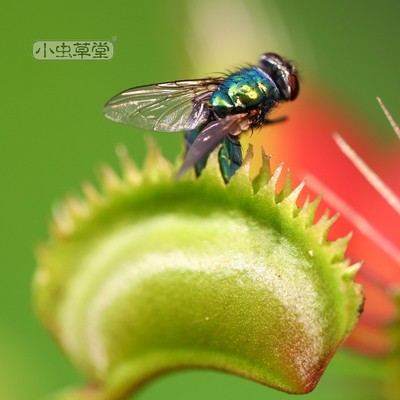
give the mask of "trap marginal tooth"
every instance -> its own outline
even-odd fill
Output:
[[[341,238],[334,240],[336,241],[328,242],[326,245],[328,248],[332,253],[332,262],[339,262],[343,261],[348,244],[352,236],[351,232],[349,234]]]
[[[92,184],[86,181],[82,184],[82,190],[85,196],[89,203],[97,205],[102,204],[104,200],[102,196]]]
[[[312,202],[310,202],[310,198],[308,195],[304,204],[300,209],[298,214],[296,218],[302,221],[304,228],[308,228],[312,226],[314,222],[316,211],[321,201],[322,197],[320,194],[319,196],[315,198]]]
[[[238,171],[237,173],[242,173],[248,177],[250,176],[250,170],[251,164],[253,157],[254,153],[253,152],[253,145],[251,144],[249,144],[246,155],[243,161],[243,163],[241,167]]]
[[[291,175],[290,169],[287,169],[286,176],[285,174],[285,179],[283,187],[280,193],[279,194],[282,198],[283,199],[287,197],[293,193],[293,189]]]
[[[68,211],[64,205],[58,205],[53,208],[53,212],[54,232],[57,236],[63,236],[61,237],[67,236],[73,233],[75,226],[73,218],[69,211]]]
[[[255,190],[256,196],[257,197],[267,200],[273,199],[274,203],[279,203],[279,197],[276,193],[276,185],[279,178],[281,174],[283,166],[282,162],[275,170],[273,174],[266,183],[265,185],[260,187],[259,190]],[[261,176],[260,178],[263,182],[265,178]],[[260,183],[256,181],[256,187]]]
[[[302,181],[296,188],[291,191],[283,201],[287,201],[293,203],[296,207],[296,202],[303,189],[305,185],[305,181]]]
[[[311,196],[307,195],[303,205],[302,208],[306,208],[309,207],[310,203],[310,197]]]
[[[289,195],[279,202],[277,202],[279,206],[279,207],[284,208],[294,217],[298,214],[298,208],[296,202],[297,199],[303,188],[305,184],[303,180]]]
[[[347,281],[353,281],[353,280],[355,276],[363,265],[363,261],[360,261],[344,268],[342,277]]]
[[[325,235],[325,239],[331,227],[336,221],[339,217],[340,215],[339,213],[335,213],[331,218],[328,218],[327,223],[327,225]]]
[[[266,155],[263,148],[261,150],[262,164],[260,169],[258,173],[253,180],[253,187],[254,193],[256,193],[262,188],[266,186],[271,177],[270,161],[271,155]]]
[[[333,217],[329,218],[329,212],[327,209],[321,218],[320,218],[316,224],[312,225],[309,229],[316,239],[320,244],[324,244],[325,241],[330,228],[335,221],[336,221],[339,216],[339,214],[334,215]]]
[[[268,186],[273,189],[276,194],[276,187],[277,183],[282,171],[283,167],[283,162],[278,165],[273,174],[269,180],[267,184],[267,186]]]
[[[142,178],[141,174],[136,165],[130,157],[127,149],[125,145],[120,145],[116,147],[116,151],[121,167],[123,176],[127,183],[134,184],[139,184]]]
[[[112,192],[116,191],[122,187],[120,179],[113,169],[108,165],[106,164],[101,165],[100,174],[101,174],[100,181],[103,188],[106,192]]]
[[[272,174],[271,173],[270,160],[272,156],[271,154],[266,154],[264,149],[262,146],[261,150],[262,162],[261,170],[264,171],[265,174],[268,180],[269,180]]]
[[[78,199],[78,198],[72,196],[67,198],[65,202],[65,206],[67,210],[73,218],[77,218],[75,217],[82,218],[86,217],[89,213],[89,208],[87,204],[83,201]]]
[[[116,147],[115,151],[119,159],[124,159],[129,157],[128,152],[128,150],[126,146],[122,144],[118,144]]]
[[[165,158],[162,154],[160,149],[152,138],[148,138],[146,141],[147,147],[148,152],[145,161],[143,169],[143,178],[153,181],[157,181],[163,178],[170,177],[173,173],[173,169],[170,163]]]

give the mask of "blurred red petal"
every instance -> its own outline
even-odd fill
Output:
[[[365,311],[362,315],[360,320],[361,322],[370,326],[381,327],[390,323],[396,314],[396,303],[392,298],[388,296],[386,291],[363,277],[360,276],[356,281],[363,283],[367,294],[364,307]]]
[[[369,326],[365,324],[359,323],[355,328],[350,336],[345,343],[345,347],[354,350],[373,356],[382,356],[386,354],[393,348],[391,340],[389,333],[381,328],[373,327]]]

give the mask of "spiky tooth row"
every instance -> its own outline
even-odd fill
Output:
[[[121,165],[122,177],[119,177],[113,169],[107,165],[102,166],[100,172],[100,189],[98,190],[91,184],[86,182],[82,185],[84,200],[69,196],[63,205],[55,208],[53,222],[53,231],[58,236],[65,236],[72,235],[78,224],[89,217],[96,208],[103,208],[113,195],[126,191],[133,190],[144,182],[155,183],[166,180],[174,179],[174,171],[171,165],[163,156],[161,152],[154,143],[148,141],[148,155],[141,173],[127,153],[127,149],[123,146],[118,146],[116,151]],[[291,215],[318,244],[329,249],[333,262],[341,262],[344,258],[344,254],[351,235],[336,240],[331,242],[327,242],[327,236],[330,228],[339,215],[331,217],[326,213],[314,224],[314,218],[321,198],[317,197],[312,203],[308,197],[302,207],[298,207],[297,201],[305,185],[304,180],[293,190],[290,170],[286,174],[282,190],[277,194],[277,186],[283,170],[283,163],[279,164],[275,171],[271,172],[270,161],[270,156],[262,152],[262,165],[258,174],[254,179],[250,180],[250,166],[253,155],[252,147],[250,146],[242,166],[227,186],[227,190],[238,190],[245,195],[250,195],[259,198],[271,198],[278,207]],[[226,186],[219,171],[217,156],[212,153],[206,169],[198,181],[212,181],[222,188]],[[195,180],[194,173],[188,173],[182,181],[191,181]]]

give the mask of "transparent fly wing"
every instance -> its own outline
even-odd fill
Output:
[[[193,129],[207,121],[210,111],[206,104],[206,100],[210,97],[211,93],[215,90],[222,79],[217,78],[210,79],[179,81],[155,84],[132,88],[120,93],[107,102],[104,108],[104,112],[105,116],[113,121],[145,129],[166,132],[178,132]]]
[[[186,171],[194,166],[207,157],[229,134],[236,136],[240,134],[243,131],[248,129],[250,125],[250,121],[247,114],[236,114],[209,123],[199,134],[188,150],[183,164],[177,174],[178,177],[182,176]]]

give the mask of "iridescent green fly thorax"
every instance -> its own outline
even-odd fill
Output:
[[[227,77],[212,94],[210,98],[210,104],[215,113],[221,117],[232,114],[247,112],[252,109],[259,109],[262,114],[266,115],[281,98],[278,88],[269,75],[258,67],[250,67],[239,70]]]

